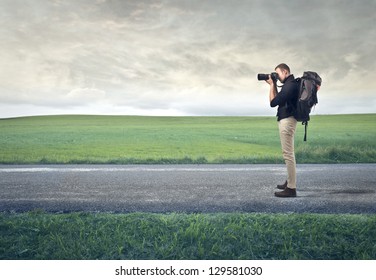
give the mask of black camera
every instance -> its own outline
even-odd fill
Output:
[[[278,79],[278,74],[276,72],[272,72],[271,74],[259,74],[258,73],[257,78],[259,81],[264,80],[265,80],[265,81],[269,79],[269,75],[270,75],[271,79],[276,83]]]

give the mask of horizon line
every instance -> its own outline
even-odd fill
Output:
[[[0,117],[0,120],[14,119],[21,118],[44,117],[78,116],[100,116],[107,117],[105,116],[112,117],[151,117],[149,118],[156,117],[167,117],[176,118],[193,117],[191,118],[198,117],[233,117],[231,118],[240,117],[276,117],[273,115],[140,115],[134,114],[126,115],[128,114],[123,115],[119,114],[49,114],[51,115],[45,114],[40,115],[25,115],[9,117],[3,117],[5,118]],[[316,114],[310,116],[336,116],[347,115],[345,116],[354,115],[372,115],[376,114],[376,112],[372,113],[348,113]]]

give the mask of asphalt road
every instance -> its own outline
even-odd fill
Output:
[[[30,166],[0,165],[0,211],[14,211],[19,212],[40,209],[50,212],[69,212],[73,211],[138,212],[261,212],[273,213],[281,212],[348,213],[376,213],[376,164],[326,165],[298,165],[298,198],[274,198],[277,183],[283,183],[285,178],[285,165],[123,165],[60,165]]]

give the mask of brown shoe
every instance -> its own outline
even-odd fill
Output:
[[[277,188],[283,190],[287,187],[287,179],[283,185],[277,185]]]
[[[279,192],[275,192],[275,196],[278,197],[296,197],[296,189],[293,189],[286,187],[283,191]]]

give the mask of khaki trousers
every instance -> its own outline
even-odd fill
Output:
[[[289,188],[296,189],[296,164],[294,148],[294,138],[297,122],[294,117],[290,117],[281,120],[278,122],[280,138],[282,150],[283,157],[287,168],[287,185]]]

